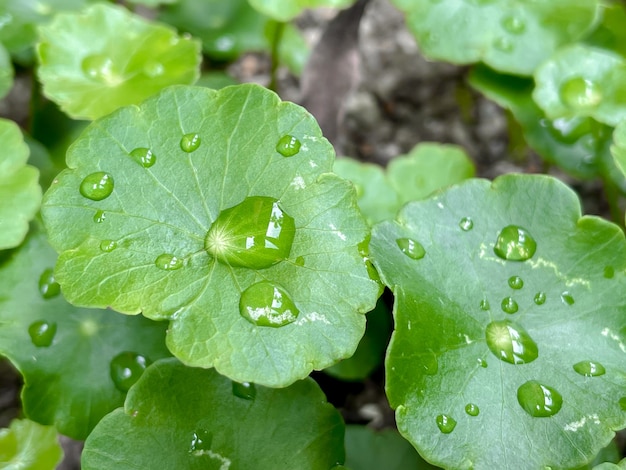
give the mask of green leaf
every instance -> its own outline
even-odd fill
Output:
[[[343,178],[350,180],[354,184],[357,194],[359,207],[370,225],[384,220],[393,218],[400,207],[399,196],[391,185],[383,168],[378,165],[360,162],[349,158],[340,158],[335,161],[333,171]]]
[[[550,119],[581,117],[591,117],[603,123],[615,126],[626,117],[626,58],[611,52],[580,44],[566,47],[560,50],[538,68],[535,73],[536,88],[533,93],[533,98]]]
[[[30,233],[25,244],[0,266],[0,353],[8,358],[24,376],[25,386],[22,390],[22,406],[27,417],[44,424],[54,424],[60,432],[76,439],[84,439],[103,416],[123,403],[128,380],[136,380],[142,371],[134,368],[131,359],[142,357],[149,361],[169,355],[164,344],[166,324],[153,322],[140,317],[129,317],[98,310],[78,309],[68,304],[61,295],[52,271],[56,258],[54,251],[47,243],[43,232]],[[115,366],[121,362],[127,365],[128,371],[120,377]]]
[[[346,459],[346,466],[353,470],[405,470],[409,469],[416,470],[427,470],[439,468],[431,465],[422,459],[410,443],[403,438],[394,428],[376,432],[365,426],[347,425],[345,435]]]
[[[355,0],[248,0],[253,7],[262,13],[276,20],[284,22],[290,21],[303,12],[304,9],[309,8],[329,7],[338,8],[346,8],[355,2]]]
[[[52,427],[44,426],[28,420],[19,420],[15,419],[10,424],[9,428],[0,429],[0,468],[8,470],[16,469],[41,470],[54,470],[63,458],[63,452],[57,440],[57,431]]]
[[[36,47],[40,64],[38,71],[45,95],[60,105],[63,110],[73,118],[94,119],[107,114],[121,106],[138,103],[169,85],[193,83],[199,77],[200,47],[198,42],[187,37],[178,37],[174,29],[155,23],[150,23],[120,7],[104,4],[97,4],[79,13],[60,14],[48,25],[40,29],[41,40]]]
[[[0,100],[9,92],[13,85],[13,80],[14,72],[10,57],[6,49],[0,43]]]
[[[239,84],[236,80],[224,71],[215,71],[203,73],[195,85],[197,86],[201,86],[213,89],[220,89],[229,86]]]
[[[188,469],[222,469],[229,468],[263,470],[268,469],[328,469],[344,460],[343,440],[344,428],[341,416],[327,401],[314,380],[306,379],[283,389],[271,389],[251,384],[234,383],[214,371],[186,367],[172,359],[159,361],[151,366],[128,394],[124,408],[116,410],[104,418],[88,438],[82,456],[82,465],[85,470],[111,468],[121,469],[156,468],[165,470]]]
[[[586,463],[613,438],[613,432],[625,426],[626,352],[623,307],[625,300],[626,241],[620,228],[595,216],[581,217],[578,196],[557,180],[548,176],[505,175],[491,183],[485,180],[471,180],[429,199],[404,206],[396,221],[379,223],[372,232],[371,254],[384,282],[393,289],[395,330],[387,354],[387,395],[395,411],[399,430],[429,461],[447,468],[515,468],[572,467]],[[411,258],[404,239],[423,249],[422,259]],[[505,260],[496,252],[507,253]],[[471,226],[462,222],[470,217]]]
[[[156,7],[160,5],[167,4],[174,4],[178,2],[180,0],[129,0],[131,3],[140,5],[144,5],[150,7]]]
[[[518,75],[531,75],[537,66],[561,46],[579,39],[594,27],[599,11],[597,0],[554,0],[547,2],[529,2],[517,0],[393,0],[394,5],[405,13],[408,26],[419,42],[420,50],[429,58],[461,64],[467,64],[482,61],[497,70]]]
[[[141,313],[151,319],[171,319],[167,347],[189,366],[213,367],[234,380],[281,387],[353,354],[365,328],[365,313],[374,307],[378,294],[378,282],[371,280],[358,246],[370,233],[358,210],[352,185],[330,173],[334,152],[312,117],[301,106],[280,102],[275,94],[257,85],[242,85],[217,91],[196,87],[172,87],[137,107],[124,108],[90,125],[67,153],[68,168],[47,193],[43,213],[52,245],[61,253],[56,274],[67,298],[76,305],[113,308],[124,313]],[[297,155],[283,156],[276,144],[287,135],[301,144]],[[114,240],[116,248],[104,254],[100,247],[103,240]],[[242,209],[253,199],[262,199],[260,206],[250,205],[251,213]],[[292,242],[281,231],[291,232],[291,218],[296,231]],[[254,217],[257,223],[251,226],[247,217]],[[258,326],[269,321],[274,327]],[[85,178],[93,185],[85,189]],[[244,250],[239,244],[245,234]],[[246,234],[235,231],[244,226]]]
[[[399,196],[401,206],[410,201],[423,199],[435,191],[440,190],[474,176],[475,170],[474,165],[465,152],[459,146],[434,143],[423,143],[414,147],[409,154],[395,158],[388,164],[387,171],[389,182]]]
[[[613,135],[613,144],[610,149],[615,162],[617,166],[624,175],[626,175],[626,120],[623,120],[615,129]]]
[[[602,4],[602,21],[594,31],[583,41],[591,46],[602,48],[618,53],[626,58],[626,29],[623,27],[626,22],[626,7],[621,4],[618,3],[614,4]]]
[[[26,164],[28,159],[29,151],[19,128],[13,121],[0,119],[0,140],[2,151],[0,155],[0,250],[15,247],[23,240],[28,230],[28,223],[38,211],[41,200],[41,189],[38,183],[39,173],[37,169]]]

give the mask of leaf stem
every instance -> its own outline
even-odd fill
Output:
[[[271,26],[273,26],[273,33],[271,36],[271,58],[270,81],[268,88],[273,91],[277,92],[278,83],[277,82],[277,71],[280,63],[279,56],[279,52],[285,27],[286,23],[284,22],[275,21]]]
[[[604,178],[604,182],[603,186],[606,200],[609,206],[610,213],[612,221],[619,226],[624,230],[625,228],[624,221],[624,217],[621,211],[619,201],[620,203],[620,192],[616,184],[612,182],[609,178]]]

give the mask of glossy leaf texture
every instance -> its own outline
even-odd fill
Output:
[[[58,435],[54,427],[41,425],[26,419],[15,419],[10,423],[9,428],[0,429],[0,468],[9,469],[54,470],[63,458],[63,451],[57,439]]]
[[[166,324],[153,322],[143,318],[115,315],[106,311],[74,308],[64,300],[52,270],[57,256],[40,231],[29,234],[25,243],[0,265],[0,354],[7,357],[23,375],[25,384],[21,396],[23,410],[27,417],[43,424],[54,424],[60,432],[75,439],[84,439],[103,416],[122,404],[129,384],[140,376],[142,359],[147,363],[169,355],[164,343]]]
[[[309,9],[323,7],[346,8],[355,2],[355,0],[248,0],[252,6],[262,13],[276,20],[284,22],[290,21],[303,12],[304,9]]]
[[[371,254],[384,282],[393,289],[395,329],[386,358],[386,393],[395,412],[399,430],[430,462],[448,468],[570,468],[587,463],[626,423],[625,397],[626,332],[624,322],[626,241],[620,228],[595,216],[581,217],[577,195],[558,180],[547,176],[505,175],[492,182],[472,179],[427,200],[405,205],[396,221],[379,223],[372,229]],[[416,260],[398,241],[407,239],[422,247],[424,255]],[[474,222],[468,231],[458,223],[469,216]]]
[[[76,305],[111,308],[130,315],[141,312],[150,319],[171,319],[167,344],[173,354],[189,365],[213,368],[237,381],[283,386],[352,355],[365,329],[365,313],[374,308],[380,284],[370,278],[359,247],[370,232],[356,205],[354,190],[348,182],[328,173],[335,154],[312,117],[301,106],[281,102],[275,94],[257,85],[243,85],[215,91],[197,87],[171,87],[138,107],[125,108],[90,125],[68,152],[68,170],[61,173],[46,195],[43,213],[52,245],[61,253],[56,274],[67,298]],[[287,134],[302,143],[297,154],[284,157],[276,146]],[[104,240],[114,241],[114,248],[105,252],[100,248]]]
[[[617,166],[624,175],[626,175],[626,120],[623,120],[615,129],[613,135],[613,143],[611,147],[611,153]]]
[[[29,149],[25,143],[21,132],[17,124],[10,120],[0,119],[0,239],[0,250],[15,247],[23,240],[28,230],[28,223],[35,215],[39,208],[41,201],[41,189],[38,183],[39,173],[37,169],[26,164],[29,154]]]
[[[79,119],[95,119],[111,112],[119,107],[138,103],[169,85],[178,84],[191,84],[199,77],[200,43],[188,37],[178,37],[175,30],[165,25],[149,22],[121,7],[104,4],[97,4],[77,13],[58,14],[50,24],[40,29],[40,41],[37,46],[39,64],[38,73],[45,95],[56,103],[71,117]]]
[[[340,414],[328,403],[316,383],[309,378],[282,389],[271,389],[252,384],[243,387],[219,375],[215,371],[186,367],[172,359],[155,362],[129,392],[123,409],[116,410],[103,419],[86,441],[82,457],[82,466],[85,470],[109,468],[121,469],[156,468],[165,470],[186,469],[226,469],[230,468],[258,470],[284,468],[303,469],[327,469],[344,460],[344,426]]]
[[[0,100],[9,92],[13,85],[14,70],[11,61],[9,54],[0,42]]]
[[[608,125],[615,126],[626,117],[626,58],[613,52],[581,44],[577,44],[561,49],[537,69],[534,75],[536,86],[532,97],[550,119],[582,117],[590,117]]]
[[[496,70],[517,75],[531,75],[537,66],[561,46],[579,39],[593,28],[598,18],[599,4],[598,0],[555,0],[547,2],[527,2],[520,0],[393,0],[394,5],[405,13],[408,26],[417,39],[422,52],[430,58],[460,64],[483,62]]]

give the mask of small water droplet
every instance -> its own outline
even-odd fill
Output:
[[[200,453],[203,451],[211,451],[212,434],[207,431],[203,429],[199,429],[194,432],[193,433],[189,450],[189,453]]]
[[[523,364],[533,362],[538,356],[538,349],[537,345],[527,332],[519,325],[513,322],[506,320],[490,322],[486,328],[486,341],[488,346],[491,351],[498,359],[511,364]]]
[[[94,215],[93,219],[95,223],[101,223],[105,221],[106,219],[106,215],[104,211],[100,210],[98,210]]]
[[[465,217],[461,219],[459,223],[459,227],[464,231],[468,231],[472,230],[473,226],[473,221],[470,217]]]
[[[129,153],[130,157],[139,164],[145,168],[148,168],[152,166],[156,163],[156,156],[150,149],[146,148],[136,148]]]
[[[84,58],[81,63],[81,68],[84,74],[90,79],[111,85],[118,84],[121,78],[114,72],[114,64],[111,58],[102,54],[98,54],[94,55],[90,55]]]
[[[573,369],[579,374],[588,377],[595,377],[605,375],[606,371],[603,365],[597,362],[591,361],[582,361],[574,364]]]
[[[171,254],[163,253],[156,258],[155,263],[156,267],[160,269],[168,271],[169,270],[177,270],[183,266],[183,259]]]
[[[60,293],[60,285],[55,281],[54,273],[52,267],[44,270],[39,279],[38,286],[39,284],[39,291],[44,299],[49,299],[58,296]]]
[[[537,381],[532,380],[526,382],[518,388],[517,393],[518,404],[530,415],[534,417],[549,417],[558,413],[562,406],[562,397],[558,391],[551,387],[540,383]]]
[[[232,381],[232,393],[236,396],[248,400],[253,400],[256,396],[256,389],[254,384],[249,382],[244,382],[240,383],[238,382]]]
[[[305,260],[303,256],[300,256],[295,259],[295,264],[298,266],[304,266],[305,264]]]
[[[52,344],[57,328],[56,323],[50,322],[43,320],[32,322],[28,328],[28,332],[32,342],[37,347],[48,347]]]
[[[401,251],[411,259],[418,260],[424,257],[426,253],[422,245],[418,242],[412,239],[408,238],[398,238],[396,242]]]
[[[494,48],[495,48],[503,52],[510,52],[513,50],[514,46],[513,42],[509,39],[505,37],[499,37],[494,40],[493,44]]]
[[[295,321],[299,312],[289,294],[282,288],[268,281],[263,281],[252,285],[246,289],[241,295],[239,305],[240,314],[248,321],[258,326],[279,327],[289,324]]]
[[[525,229],[514,225],[510,225],[503,228],[498,235],[494,248],[495,254],[501,258],[506,260],[517,261],[524,261],[530,259],[534,254],[536,250],[536,242],[529,232]]]
[[[481,310],[486,311],[487,311],[490,309],[490,305],[487,299],[482,299],[479,305]]]
[[[111,252],[115,250],[117,246],[117,242],[113,241],[115,240],[110,240],[106,239],[108,240],[102,240],[100,244],[100,250],[107,253]]]
[[[509,314],[513,314],[517,312],[518,310],[518,305],[516,301],[511,297],[506,297],[502,300],[501,305],[501,307],[504,312]]]
[[[191,153],[198,149],[201,143],[201,139],[198,133],[190,133],[183,135],[180,142],[180,146],[183,151],[187,153]]]
[[[626,396],[620,398],[618,403],[619,403],[620,408],[624,411],[626,411]]]
[[[564,291],[561,295],[561,299],[563,303],[569,306],[573,305],[575,303],[575,299],[573,297],[568,291]]]
[[[488,365],[487,361],[481,358],[479,358],[478,357],[477,362],[482,368],[487,368],[488,366]]]
[[[153,60],[149,60],[144,66],[143,70],[145,75],[149,77],[154,78],[163,75],[165,69],[162,63]]]
[[[516,16],[507,16],[503,18],[501,23],[503,28],[509,33],[518,35],[523,33],[526,29],[526,25],[523,20]]]
[[[102,200],[110,196],[114,188],[114,182],[112,176],[105,172],[100,171],[91,174],[85,177],[81,183],[80,188],[80,192],[83,197],[96,201]]]
[[[603,275],[604,277],[608,279],[612,279],[614,277],[615,273],[615,271],[613,267],[611,266],[607,266],[604,268]]]
[[[119,354],[112,359],[110,363],[110,376],[116,386],[121,392],[126,392],[136,383],[150,363],[150,361],[145,357],[136,353],[126,351]]]
[[[517,276],[513,276],[508,279],[508,283],[511,288],[514,289],[518,290],[523,288],[524,284],[524,283],[521,277]]]
[[[478,416],[478,415],[480,411],[478,406],[472,403],[468,403],[465,407],[465,411],[468,415],[473,416]]]
[[[301,147],[301,143],[296,137],[289,135],[285,135],[279,139],[276,147],[276,151],[284,157],[291,157],[296,155],[299,151]]]
[[[451,433],[455,428],[457,423],[455,419],[445,414],[441,414],[436,417],[436,422],[438,427],[442,433],[447,434]]]
[[[210,228],[205,239],[205,249],[222,263],[233,266],[245,267],[253,269],[264,269],[288,258],[296,231],[294,219],[282,210],[275,198],[254,196],[246,198],[240,204],[222,211]]]
[[[600,86],[596,83],[582,77],[575,77],[565,81],[560,88],[559,93],[562,102],[568,107],[577,110],[581,110],[596,107],[602,101],[603,95]]]
[[[537,305],[543,305],[546,301],[546,294],[543,292],[538,292],[534,297],[534,303]]]

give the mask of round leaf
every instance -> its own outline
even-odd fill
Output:
[[[0,119],[0,141],[2,145],[2,153],[0,153],[0,249],[12,248],[18,245],[24,238],[28,230],[28,223],[38,211],[41,200],[41,189],[38,183],[39,173],[37,169],[26,164],[29,153],[28,147],[25,143],[19,127],[12,121]]]
[[[493,181],[471,180],[430,199],[406,205],[395,222],[384,222],[373,227],[371,254],[384,282],[393,289],[397,299],[394,308],[395,329],[387,355],[387,395],[396,414],[399,430],[429,461],[447,468],[515,468],[572,467],[586,463],[626,424],[625,396],[626,382],[626,332],[624,325],[626,242],[620,228],[597,217],[581,216],[577,196],[558,180],[545,176],[507,175]],[[423,248],[423,258],[413,259],[397,242],[408,239]],[[507,245],[508,260],[496,254],[495,247]],[[471,227],[460,222],[471,218]]]
[[[394,0],[394,4],[406,14],[408,26],[419,42],[421,51],[430,58],[461,64],[481,61],[498,70],[519,75],[531,75],[537,66],[558,48],[583,36],[594,26],[599,8],[597,0],[554,0],[547,2],[530,2],[518,0]]]
[[[166,26],[148,22],[120,7],[104,4],[97,4],[77,14],[58,14],[50,24],[40,29],[41,37],[37,49],[40,65],[38,72],[45,95],[58,104],[66,113],[75,118],[94,119],[107,114],[119,107],[138,103],[169,85],[193,83],[199,77],[200,47],[198,42],[187,37],[179,38],[174,30]]]
[[[370,233],[358,210],[352,185],[329,173],[334,153],[312,117],[298,105],[280,102],[274,93],[253,84],[214,90],[196,87],[172,87],[137,107],[124,108],[88,127],[67,153],[68,167],[47,192],[43,213],[52,245],[61,253],[56,274],[70,302],[81,306],[110,307],[125,313],[142,313],[151,319],[171,319],[168,338],[168,348],[186,364],[213,368],[239,382],[250,381],[272,386],[284,386],[353,353],[364,330],[364,313],[373,308],[378,294],[378,282],[371,280],[358,246]],[[240,241],[243,224],[251,253],[232,267],[234,240]],[[302,143],[297,154],[285,157],[277,149],[278,142],[287,134]],[[274,248],[279,257],[270,262],[255,255],[259,246]],[[244,210],[251,199],[261,199],[263,216]],[[293,241],[280,235],[287,219],[294,220]],[[80,189],[85,178],[93,180],[97,183],[82,195]],[[104,253],[100,246],[104,240],[114,241],[115,248]],[[244,222],[248,216],[259,221],[254,227]],[[110,189],[110,195],[99,200]]]
[[[284,22],[290,21],[301,13],[305,8],[331,7],[338,8],[346,8],[355,2],[355,0],[248,0],[253,7],[264,14],[276,20]]]
[[[618,54],[584,45],[572,45],[557,52],[535,72],[536,87],[533,93],[533,98],[550,119],[580,117],[591,117],[603,123],[615,126],[626,117],[626,59]]]
[[[29,234],[26,243],[0,266],[0,354],[6,356],[23,375],[25,384],[21,396],[24,413],[31,419],[44,424],[54,424],[60,432],[75,439],[84,439],[103,416],[123,403],[126,390],[112,367],[121,360],[128,366],[127,379],[136,380],[141,373],[126,360],[129,353],[151,361],[169,355],[164,344],[165,324],[153,322],[140,317],[129,317],[102,311],[75,308],[64,300],[52,272],[56,255],[41,232]]]
[[[52,427],[44,426],[28,420],[16,420],[11,421],[9,428],[0,429],[0,468],[7,469],[54,470],[63,458],[63,452],[57,438],[57,431]]]
[[[326,400],[318,386],[310,378],[283,389],[271,389],[251,384],[237,384],[219,375],[215,371],[186,367],[172,359],[160,361],[150,366],[137,384],[130,390],[123,409],[116,410],[103,419],[86,441],[82,457],[82,466],[85,470],[109,468],[121,469],[156,468],[165,470],[188,469],[226,469],[230,468],[258,470],[283,469],[327,469],[344,460],[343,440],[344,428],[341,416]]]

